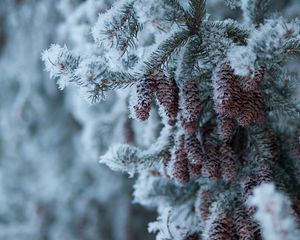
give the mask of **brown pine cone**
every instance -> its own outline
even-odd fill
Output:
[[[241,77],[240,80],[240,85],[243,90],[247,92],[254,91],[258,89],[258,86],[259,84],[264,78],[266,68],[263,66],[262,66],[257,70],[255,71],[254,76],[255,77]]]
[[[157,87],[156,94],[158,100],[161,105],[162,105],[165,112],[169,119],[169,124],[173,126],[176,122],[176,117],[179,110],[179,91],[175,81],[173,79],[169,79],[163,72],[159,72],[156,76]]]
[[[143,121],[148,119],[150,113],[152,102],[154,98],[154,93],[156,90],[156,79],[151,75],[147,75],[139,80],[136,87],[137,91],[137,101],[135,105],[134,106],[135,113],[137,118]]]
[[[196,135],[192,134],[194,135],[185,135],[185,149],[187,153],[189,161],[192,164],[201,164],[203,160],[204,156],[205,157],[201,147],[201,145],[199,141],[196,136]]]
[[[270,128],[268,128],[267,131],[267,135],[270,141],[271,149],[272,154],[274,161],[280,161],[280,150],[279,148],[278,139],[276,135],[272,129]]]
[[[221,139],[222,140],[226,142],[232,141],[230,140],[232,139],[234,132],[234,130],[236,123],[234,119],[227,117],[223,115],[219,115],[218,118],[218,133]]]
[[[205,147],[205,156],[206,156],[203,160],[202,168],[202,172],[201,175],[208,178],[213,179],[215,180],[220,179],[220,158],[219,153],[215,146],[208,144]]]
[[[240,111],[240,107],[238,103],[240,102],[238,98],[240,94],[240,90],[238,86],[238,82],[233,70],[227,61],[224,61],[216,68],[213,75],[214,93],[214,100],[216,107],[216,112],[223,115],[228,116],[236,116]]]
[[[209,228],[208,237],[209,240],[225,240],[234,239],[235,233],[234,224],[233,220],[229,215],[225,213],[221,213],[214,219]]]
[[[240,205],[242,206],[237,207],[234,212],[234,222],[237,235],[239,240],[254,240],[254,230],[253,225],[249,216],[244,206]]]
[[[196,131],[197,122],[201,109],[201,103],[197,82],[194,80],[187,80],[183,85],[182,90],[181,88],[180,103],[180,119],[182,126],[186,131],[189,135],[190,134]]]
[[[205,222],[209,217],[210,215],[210,211],[209,209],[213,202],[214,202],[214,198],[212,192],[209,190],[200,190],[198,193],[199,195],[196,202],[197,213],[199,214],[198,218]]]
[[[188,160],[187,155],[184,148],[184,144],[183,140],[180,139],[176,145],[174,151],[172,152],[172,156],[170,164],[171,164],[171,171],[172,177],[176,180],[181,183],[186,183],[190,180],[189,171]]]
[[[237,158],[235,154],[230,146],[226,144],[223,144],[220,149],[220,157],[221,173],[222,177],[225,182],[231,182],[234,180],[235,180],[237,172]]]

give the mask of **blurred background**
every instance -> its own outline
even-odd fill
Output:
[[[115,101],[115,95],[109,96],[106,102],[92,106],[77,96],[77,92],[72,89],[62,92],[58,90],[54,80],[50,80],[49,75],[43,71],[44,67],[41,61],[41,52],[49,47],[51,43],[65,43],[72,48],[81,47],[89,51],[90,29],[99,14],[110,6],[111,1],[102,0],[85,2],[76,0],[18,0],[0,0],[0,172],[0,240],[71,240],[154,239],[147,232],[147,223],[156,218],[153,213],[132,202],[132,179],[113,172],[106,167],[98,164],[98,159],[113,142],[130,142],[130,135],[125,140],[121,125],[125,123],[112,106]]]
[[[41,52],[49,47],[51,43],[67,44],[71,49],[87,53],[101,51],[93,47],[90,31],[97,19],[98,14],[109,8],[114,0],[0,0],[0,184],[0,239],[11,240],[117,240],[154,239],[154,235],[147,234],[147,223],[155,219],[154,211],[132,203],[133,179],[113,172],[106,167],[98,164],[98,157],[104,153],[111,144],[119,142],[128,143],[143,143],[145,147],[155,140],[157,134],[151,129],[156,129],[158,117],[153,114],[152,119],[146,123],[133,125],[128,116],[128,110],[121,94],[111,93],[105,102],[92,106],[80,98],[77,91],[71,87],[63,92],[59,91],[54,81],[43,71],[44,67],[40,58]],[[234,16],[239,17],[239,12],[225,7],[222,0],[207,0],[209,11],[214,13],[214,17],[222,18]],[[279,1],[275,7],[285,6],[283,13],[289,16],[296,16],[294,4],[299,4],[298,0]],[[225,1],[234,8],[233,1]]]

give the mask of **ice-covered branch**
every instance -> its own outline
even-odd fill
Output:
[[[66,46],[62,47],[58,45],[52,45],[48,50],[44,51],[42,58],[46,66],[46,70],[50,72],[51,77],[59,79],[58,80],[59,87],[62,89],[69,84],[73,83],[81,87],[86,98],[88,100],[93,103],[103,99],[106,91],[127,87],[128,86],[134,84],[135,78],[129,73],[111,71],[104,57],[93,57],[89,59],[82,59],[75,54],[68,50]]]
[[[95,42],[99,45],[102,45],[108,47],[113,47],[118,49],[122,53],[126,52],[129,47],[133,47],[135,44],[135,40],[139,31],[142,29],[142,25],[138,21],[138,19],[134,5],[136,1],[132,0],[130,1],[122,1],[116,2],[112,8],[105,13],[100,15],[97,22],[93,28],[92,31]]]
[[[151,145],[148,149],[144,151],[133,146],[122,144],[118,144],[113,146],[108,150],[106,154],[100,157],[100,163],[103,163],[110,167],[112,170],[126,172],[132,176],[136,173],[151,167],[154,164],[159,162],[164,156],[169,147],[169,139],[172,135],[171,127],[166,126],[162,131],[159,137],[156,142]]]

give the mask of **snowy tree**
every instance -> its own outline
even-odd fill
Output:
[[[273,234],[289,239],[297,239],[300,219],[299,200],[299,165],[299,104],[297,99],[298,73],[294,66],[300,51],[300,23],[295,9],[300,9],[299,1],[245,0],[215,1],[193,0],[185,1],[173,0],[147,1],[143,0],[121,0],[115,2],[110,8],[99,15],[95,23],[86,19],[93,38],[87,43],[76,38],[72,45],[51,45],[41,56],[51,77],[56,79],[60,89],[77,86],[84,99],[96,106],[112,101],[108,108],[114,110],[111,115],[106,114],[108,122],[126,122],[122,126],[130,140],[126,144],[115,141],[106,153],[100,157],[100,161],[116,171],[126,172],[132,176],[137,175],[133,194],[135,201],[143,205],[156,208],[159,215],[157,221],[149,224],[149,231],[157,233],[157,240],[176,239],[205,239],[209,240],[236,239],[266,239]],[[67,25],[61,32],[67,32],[74,27]],[[94,134],[98,129],[94,124],[89,130]],[[82,104],[76,111],[85,111],[86,106]],[[88,148],[95,143],[84,141]],[[267,195],[265,200],[261,196],[265,190]],[[131,119],[126,118],[128,108]],[[280,230],[275,225],[281,225]],[[268,183],[272,185],[259,185]]]

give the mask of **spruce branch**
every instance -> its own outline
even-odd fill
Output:
[[[68,49],[66,46],[62,47],[58,46],[60,45],[52,44],[49,49],[44,51],[42,54],[42,59],[44,62],[47,71],[50,73],[50,77],[53,78],[58,79],[58,84],[60,89],[64,89],[68,84],[68,83],[73,76],[75,71],[78,67],[82,60],[81,57],[74,54],[70,51]]]
[[[286,49],[284,49],[285,53],[289,56],[292,56],[299,57],[300,53],[300,39],[291,39],[293,40],[289,40],[286,44],[284,48]]]
[[[243,11],[244,17],[244,21],[249,24],[254,24],[257,26],[263,22],[267,12],[272,1],[270,0],[242,0],[241,3],[241,7]]]
[[[178,60],[177,65],[178,63],[177,70],[177,74],[176,78],[178,83],[182,84],[183,83],[187,80],[195,79],[194,74],[195,69],[197,64],[197,59],[200,54],[198,53],[202,50],[201,47],[201,40],[196,36],[191,36],[187,41],[182,49],[181,57]]]
[[[111,71],[108,66],[106,60],[102,58],[93,58],[84,60],[80,57],[68,50],[66,46],[62,47],[53,44],[48,51],[47,49],[43,54],[42,59],[45,63],[47,72],[48,70],[51,76],[58,79],[59,87],[62,89],[72,82],[83,89],[87,99],[92,103],[97,102],[105,98],[105,92],[112,90],[123,88],[133,85],[136,81],[134,77],[130,74],[122,72]]]
[[[131,176],[143,170],[149,169],[151,167],[155,164],[158,164],[160,160],[164,158],[168,151],[170,147],[169,144],[172,137],[173,132],[170,127],[166,126],[161,132],[160,136],[155,143],[154,143],[146,150],[142,150],[136,147],[125,144],[118,144],[111,147],[107,152],[107,153],[100,157],[99,162],[105,164],[113,170],[118,171],[127,172]]]
[[[142,29],[142,25],[139,23],[138,19],[134,5],[135,1],[134,0],[123,3],[117,3],[109,10],[104,14],[99,16],[98,20],[92,31],[95,41],[98,45],[107,44],[108,42],[108,46],[117,48],[123,55],[127,51],[129,47],[134,47],[138,32]]]
[[[184,44],[187,40],[189,36],[189,32],[187,30],[184,30],[180,31],[175,31],[174,33],[170,34],[170,36],[159,44],[157,48],[144,63],[146,67],[146,72],[150,72],[159,68],[163,65],[167,63],[167,62]]]
[[[173,23],[180,24],[184,24],[187,22],[189,17],[186,12],[184,8],[183,8],[178,0],[164,0],[164,2],[169,8],[168,14],[165,17],[164,15],[164,19]]]
[[[276,156],[274,150],[272,141],[269,134],[268,130],[261,127],[254,126],[248,129],[249,138],[248,142],[250,151],[254,151],[251,153],[251,161],[268,161],[272,162],[276,159],[277,161]]]
[[[188,12],[189,16],[186,22],[187,25],[192,34],[199,34],[199,30],[202,20],[204,17],[206,12],[205,9],[205,0],[189,0],[189,7]]]

